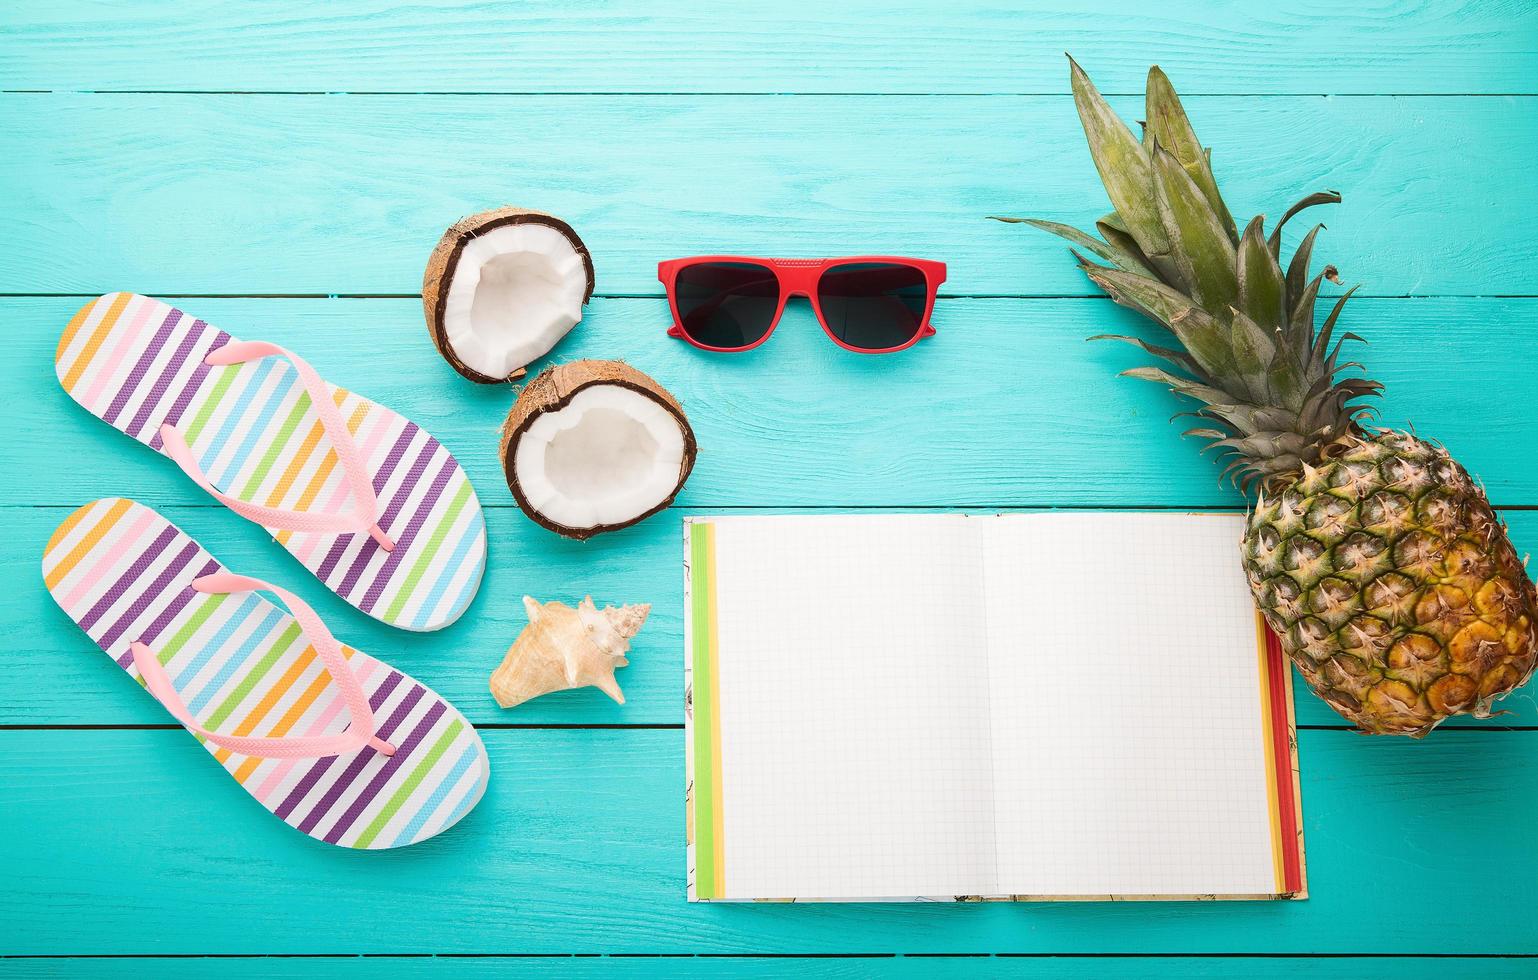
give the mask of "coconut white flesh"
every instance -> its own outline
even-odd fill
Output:
[[[684,451],[684,435],[675,417],[658,402],[631,389],[611,384],[596,384],[579,391],[565,408],[540,415],[520,439],[514,455],[514,474],[530,506],[555,524],[577,529],[623,524],[653,509],[669,497],[677,487]]]
[[[588,281],[584,261],[565,235],[548,225],[537,223],[502,225],[467,242],[451,274],[444,310],[444,335],[450,347],[465,365],[488,377],[503,378],[549,351],[579,320]]]

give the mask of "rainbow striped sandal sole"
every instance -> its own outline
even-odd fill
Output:
[[[117,497],[81,506],[60,525],[47,545],[43,561],[44,582],[56,602],[106,654],[161,702],[256,800],[290,826],[327,843],[362,849],[393,848],[421,842],[456,824],[482,798],[490,774],[486,753],[476,730],[446,700],[403,673],[334,640],[308,605],[276,586],[228,573],[192,539],[145,505]],[[287,613],[257,593],[272,592],[289,608]]]
[[[88,303],[70,321],[59,342],[55,360],[59,381],[74,400],[107,423],[174,460],[197,483],[231,509],[267,528],[279,542],[341,598],[383,623],[417,632],[439,629],[457,620],[473,599],[485,569],[486,543],[484,517],[468,478],[450,452],[418,426],[381,405],[321,380],[297,355],[269,344],[238,341],[223,331],[159,301],[130,293],[113,293]]]

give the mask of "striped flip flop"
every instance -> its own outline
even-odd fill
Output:
[[[172,459],[199,485],[234,511],[258,523],[340,597],[382,622],[413,631],[435,630],[450,624],[465,611],[479,586],[486,560],[485,526],[478,500],[463,470],[444,447],[415,424],[376,403],[321,380],[305,362],[277,345],[241,341],[164,303],[134,294],[113,292],[86,305],[70,320],[56,349],[56,372],[66,392],[94,415]]]
[[[428,839],[458,822],[482,797],[490,773],[484,747],[473,727],[446,701],[417,681],[335,640],[310,607],[282,588],[227,572],[199,545],[153,510],[130,500],[108,497],[75,510],[55,531],[42,558],[45,583],[56,602],[114,661],[161,702],[256,800],[291,826],[329,844],[368,849],[399,847]],[[288,611],[268,602],[257,590],[277,595]]]

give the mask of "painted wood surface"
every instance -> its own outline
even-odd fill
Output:
[[[583,544],[558,541],[508,506],[486,508],[489,536],[494,543],[481,591],[462,623],[434,634],[406,635],[362,615],[312,580],[258,528],[215,508],[178,506],[162,512],[239,572],[291,586],[323,615],[339,638],[405,670],[451,701],[477,725],[682,725],[683,614],[681,516],[715,511],[679,507],[639,526]],[[13,637],[11,654],[0,658],[0,720],[11,725],[173,725],[162,709],[80,633],[37,584],[39,553],[68,508],[43,507],[4,509],[19,555],[0,566],[0,633]],[[520,598],[530,592],[542,599],[557,598],[571,603],[590,593],[599,603],[652,602],[654,610],[634,643],[629,666],[616,674],[627,700],[622,707],[594,688],[552,694],[505,711],[488,694],[488,676],[527,620]],[[1448,723],[1455,727],[1503,728],[1538,725],[1538,690],[1530,686],[1515,692],[1501,704],[1508,713],[1483,721],[1463,716]],[[1299,696],[1295,707],[1299,725],[1346,728],[1344,721],[1317,698]],[[1524,554],[1538,549],[1538,512],[1508,512],[1515,544]]]
[[[1056,240],[984,216],[1027,213],[1086,223],[1106,209],[1071,109],[1061,51],[1073,50],[1130,119],[1148,62],[1161,61],[1185,94],[1236,211],[1278,213],[1306,190],[1340,189],[1317,254],[1365,285],[1346,322],[1373,342],[1361,353],[1389,388],[1383,418],[1442,439],[1485,482],[1523,552],[1538,549],[1538,426],[1531,413],[1538,293],[1531,159],[1538,150],[1538,7],[1499,0],[1422,0],[1414,4],[1080,4],[710,4],[600,0],[519,3],[119,4],[25,1],[0,13],[0,311],[11,346],[0,373],[9,437],[0,448],[0,628],[12,643],[0,666],[0,975],[21,977],[498,975],[1195,977],[1532,976],[1538,969],[1538,692],[1519,692],[1502,719],[1459,722],[1421,742],[1359,738],[1301,688],[1297,705],[1311,896],[1305,903],[976,906],[689,906],[683,903],[680,517],[719,510],[1237,508],[1242,502],[1165,419],[1179,407],[1161,389],[1112,377],[1140,356],[1080,338],[1136,321],[1093,293]],[[345,638],[432,684],[484,729],[495,775],[489,797],[460,829],[406,853],[346,854],[303,840],[259,810],[51,605],[38,579],[41,544],[73,505],[111,493],[157,505],[229,564],[293,587]],[[328,376],[418,420],[457,453],[486,503],[492,555],[483,592],[464,621],[440,635],[405,636],[364,618],[319,587],[256,528],[211,505],[169,464],[86,415],[56,387],[50,361],[61,324],[87,298],[114,288],[157,294],[240,335],[292,345]],[[513,392],[465,384],[429,348],[416,296],[426,252],[455,217],[505,200],[542,206],[572,220],[596,254],[599,297],[555,358],[622,355],[675,390],[695,423],[703,455],[679,506],[638,527],[579,546],[540,531],[511,506],[492,447]],[[828,255],[875,249],[934,256],[951,263],[935,337],[898,359],[850,356],[827,342],[805,309],[792,310],[771,344],[745,357],[710,357],[667,339],[655,261],[706,250]],[[600,600],[656,603],[622,678],[629,704],[574,691],[501,712],[484,680],[523,623],[522,594],[571,599],[590,591]]]
[[[274,980],[296,980],[322,974],[335,980],[379,980],[407,976],[477,980],[508,977],[611,977],[623,980],[664,976],[688,979],[703,977],[757,980],[787,976],[832,980],[895,977],[905,980],[993,980],[997,978],[1042,978],[1046,980],[1135,980],[1139,978],[1217,978],[1241,976],[1253,980],[1291,980],[1304,971],[1315,980],[1359,980],[1365,974],[1390,973],[1398,980],[1444,980],[1448,977],[1475,973],[1483,980],[1531,980],[1533,964],[1529,958],[1447,957],[1435,958],[1372,955],[1325,958],[1310,956],[1124,956],[1089,954],[985,954],[958,956],[883,954],[847,957],[805,957],[717,955],[661,957],[651,955],[561,954],[538,956],[480,954],[472,956],[347,956],[322,959],[266,957],[84,959],[75,957],[14,960],[5,963],[6,976],[22,980],[138,980],[151,972],[162,980],[189,980],[217,972],[222,978],[265,977]]]
[[[885,253],[942,257],[949,265],[949,295],[1092,295],[1060,244],[1038,232],[985,220],[986,215],[1025,213],[1084,224],[1108,211],[1070,101],[1060,96],[438,96],[18,94],[0,99],[0,129],[28,152],[0,155],[0,181],[18,214],[0,227],[0,293],[98,293],[124,287],[151,294],[414,294],[427,256],[449,222],[490,205],[534,203],[569,220],[594,252],[599,294],[658,296],[657,261],[692,254],[827,255]],[[1314,253],[1374,295],[1538,295],[1538,274],[1524,230],[1510,221],[1536,196],[1528,174],[1538,150],[1538,97],[1349,97],[1191,98],[1189,107],[1236,214],[1280,213],[1306,193],[1333,187],[1345,203],[1311,213],[1330,225]],[[1141,98],[1112,100],[1128,119],[1142,112]]]
[[[1242,506],[1242,498],[1216,480],[1221,468],[1203,460],[1170,415],[1188,408],[1159,386],[1114,376],[1151,359],[1131,346],[1084,339],[1108,331],[1158,336],[1130,313],[1103,299],[953,299],[941,301],[934,316],[938,333],[899,358],[846,353],[827,339],[804,303],[789,309],[771,341],[752,352],[721,358],[665,336],[669,320],[664,300],[594,300],[581,324],[552,352],[555,360],[619,355],[659,380],[680,398],[702,445],[698,463],[678,503],[695,507],[1031,506]],[[1538,348],[1538,305],[1524,299],[1351,300],[1341,325],[1370,339],[1357,353],[1389,388],[1380,406],[1386,424],[1410,423],[1449,446],[1502,506],[1538,505],[1538,455],[1511,450],[1535,426],[1529,402],[1493,393],[1523,391],[1531,377],[1530,352]],[[473,385],[454,374],[428,343],[419,300],[230,300],[193,297],[172,301],[245,339],[265,339],[301,350],[323,376],[394,408],[427,428],[462,460],[485,504],[511,503],[497,456],[498,430],[515,397],[506,387]],[[21,364],[0,376],[0,395],[19,419],[10,450],[31,478],[10,491],[12,503],[80,502],[124,491],[155,505],[209,503],[173,465],[90,416],[57,387],[52,366],[58,333],[82,300],[72,298],[0,298],[0,316],[16,327],[11,349]],[[53,467],[61,445],[77,448],[89,467]],[[1057,261],[1072,264],[1065,250],[1047,245]],[[1430,351],[1438,369],[1426,371]]]
[[[884,0],[766,3],[684,0],[524,0],[516,4],[438,0],[402,6],[380,0],[325,5],[293,0],[252,5],[203,0],[173,6],[18,0],[6,13],[8,59],[0,60],[0,89],[382,92],[767,92],[994,93],[1067,91],[1057,53],[1068,49],[1095,68],[1105,92],[1140,92],[1148,63],[1182,64],[1190,93],[1531,93],[1538,61],[1531,39],[1538,26],[1538,12],[1525,3],[1449,0],[1341,5],[1322,2],[1164,0],[1154,9],[1118,0],[1076,2],[901,4]]]
[[[683,737],[680,731],[585,731],[485,732],[494,777],[485,799],[456,832],[404,850],[369,854],[316,845],[257,808],[194,741],[179,731],[10,732],[0,763],[11,827],[0,847],[8,878],[0,902],[13,953],[152,953],[490,952],[769,953],[927,952],[1348,952],[1365,950],[1452,954],[1490,951],[1538,955],[1531,911],[1538,902],[1538,838],[1496,820],[1538,808],[1538,777],[1532,733],[1443,732],[1428,740],[1368,739],[1337,731],[1304,731],[1299,736],[1311,898],[1298,902],[829,905],[686,903],[683,899]],[[1405,909],[1432,902],[1436,920],[1361,907],[1368,888],[1382,904]]]

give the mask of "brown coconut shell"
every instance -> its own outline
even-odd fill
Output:
[[[566,237],[583,261],[586,275],[585,304],[591,299],[595,286],[594,266],[588,249],[568,223],[547,213],[510,206],[505,206],[462,218],[446,231],[430,256],[424,276],[422,292],[425,319],[434,345],[447,362],[461,375],[477,383],[496,384],[512,380],[525,374],[522,367],[507,377],[492,377],[472,369],[459,358],[447,341],[444,314],[452,277],[464,248],[471,239],[505,225],[531,223],[548,225]]]
[[[588,359],[548,367],[522,388],[512,409],[503,424],[500,451],[504,472],[510,491],[525,514],[541,526],[566,537],[581,540],[636,524],[669,506],[685,483],[694,465],[698,449],[693,431],[681,406],[671,393],[643,372],[620,361]],[[649,510],[626,522],[575,528],[555,523],[534,508],[526,498],[514,472],[517,442],[542,414],[565,408],[579,391],[594,385],[615,385],[632,390],[657,402],[677,420],[683,435],[684,449],[677,483],[667,497]]]

